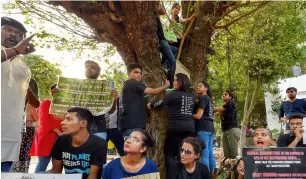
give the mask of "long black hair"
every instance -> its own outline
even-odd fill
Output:
[[[212,91],[209,84],[205,81],[201,81],[200,83],[202,83],[207,89],[206,95],[207,94],[211,99],[212,97]]]
[[[190,91],[191,84],[190,80],[188,76],[182,73],[179,73],[175,75],[176,77],[177,83],[179,87],[179,89],[177,90],[188,92],[186,91]]]

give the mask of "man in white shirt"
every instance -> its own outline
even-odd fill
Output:
[[[21,59],[23,58],[20,55],[31,53],[35,51],[34,46],[30,42],[33,36],[25,39],[26,30],[22,24],[12,18],[2,17],[1,20],[1,93],[2,102],[1,107],[1,172],[8,172],[10,169],[13,161],[18,161],[20,151],[21,137],[21,133],[23,125],[23,119],[25,103],[25,96],[28,99],[30,104],[35,107],[39,107],[39,101],[35,98],[30,89],[28,89],[28,85],[31,75],[30,71],[26,64]]]

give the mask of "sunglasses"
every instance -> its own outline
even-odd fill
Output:
[[[124,139],[125,143],[128,139],[129,140],[134,143],[139,142],[141,141],[138,139],[138,138],[130,136],[125,136]]]
[[[191,150],[186,150],[182,148],[180,150],[181,155],[182,153],[183,155],[183,151],[186,155],[190,155],[194,152],[189,151]]]

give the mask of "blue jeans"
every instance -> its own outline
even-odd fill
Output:
[[[197,131],[197,137],[201,139],[204,143],[205,141],[205,147],[203,151],[202,152],[202,163],[206,165],[211,172],[216,168],[216,163],[213,151],[213,147],[214,133],[210,132],[203,131],[199,131],[198,133]]]
[[[161,54],[162,52],[163,57],[165,57],[166,61],[165,63],[168,65],[169,69],[169,74],[170,78],[169,80],[171,84],[173,84],[174,78],[176,67],[176,61],[175,56],[177,55],[178,51],[178,49],[176,47],[172,46],[170,46],[167,40],[160,40],[160,49],[159,47]]]
[[[124,129],[123,131],[123,135],[122,133],[123,137],[123,138],[128,137],[132,132],[137,131],[141,131],[145,129],[139,128],[135,128],[133,129]]]
[[[6,162],[1,162],[1,172],[10,172],[11,167],[13,163],[12,161],[8,161]]]
[[[107,139],[107,132],[100,132],[93,134],[105,140]]]
[[[38,163],[35,169],[35,173],[44,173],[46,170],[49,163],[51,159],[51,157],[43,156],[39,156],[38,159]],[[52,162],[53,164],[53,159]]]
[[[120,156],[124,156],[125,154],[123,150],[124,142],[122,134],[117,128],[112,128],[114,129],[107,129],[107,143],[110,139],[112,141],[116,148],[118,153],[119,153]]]

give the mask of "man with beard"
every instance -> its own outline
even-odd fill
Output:
[[[10,169],[13,161],[17,161],[20,153],[21,136],[25,103],[25,97],[33,107],[37,108],[39,106],[39,102],[32,93],[31,89],[27,89],[31,74],[29,69],[26,64],[22,60],[22,55],[31,53],[35,51],[34,46],[30,41],[33,37],[33,35],[26,39],[24,39],[27,31],[23,25],[14,19],[6,17],[2,17],[1,21],[1,91],[2,102],[1,109],[1,152],[1,172],[8,172]]]
[[[106,121],[105,117],[108,115],[105,115],[106,113],[102,114],[98,114],[97,116],[94,116],[94,119],[95,125],[92,126],[95,126],[91,128],[90,131],[91,134],[94,134],[105,140],[106,140],[107,136],[106,129]],[[91,79],[96,80],[98,79],[100,75],[101,69],[98,63],[94,61],[88,60],[85,63],[85,75],[87,79]]]
[[[289,120],[290,116],[294,115],[295,114],[306,114],[306,100],[304,99],[298,99],[296,98],[297,90],[295,87],[290,87],[286,89],[287,96],[289,100],[282,103],[280,107],[280,110],[279,115],[280,121],[284,122],[286,124],[286,128],[285,132],[286,134],[290,133],[290,129]]]

